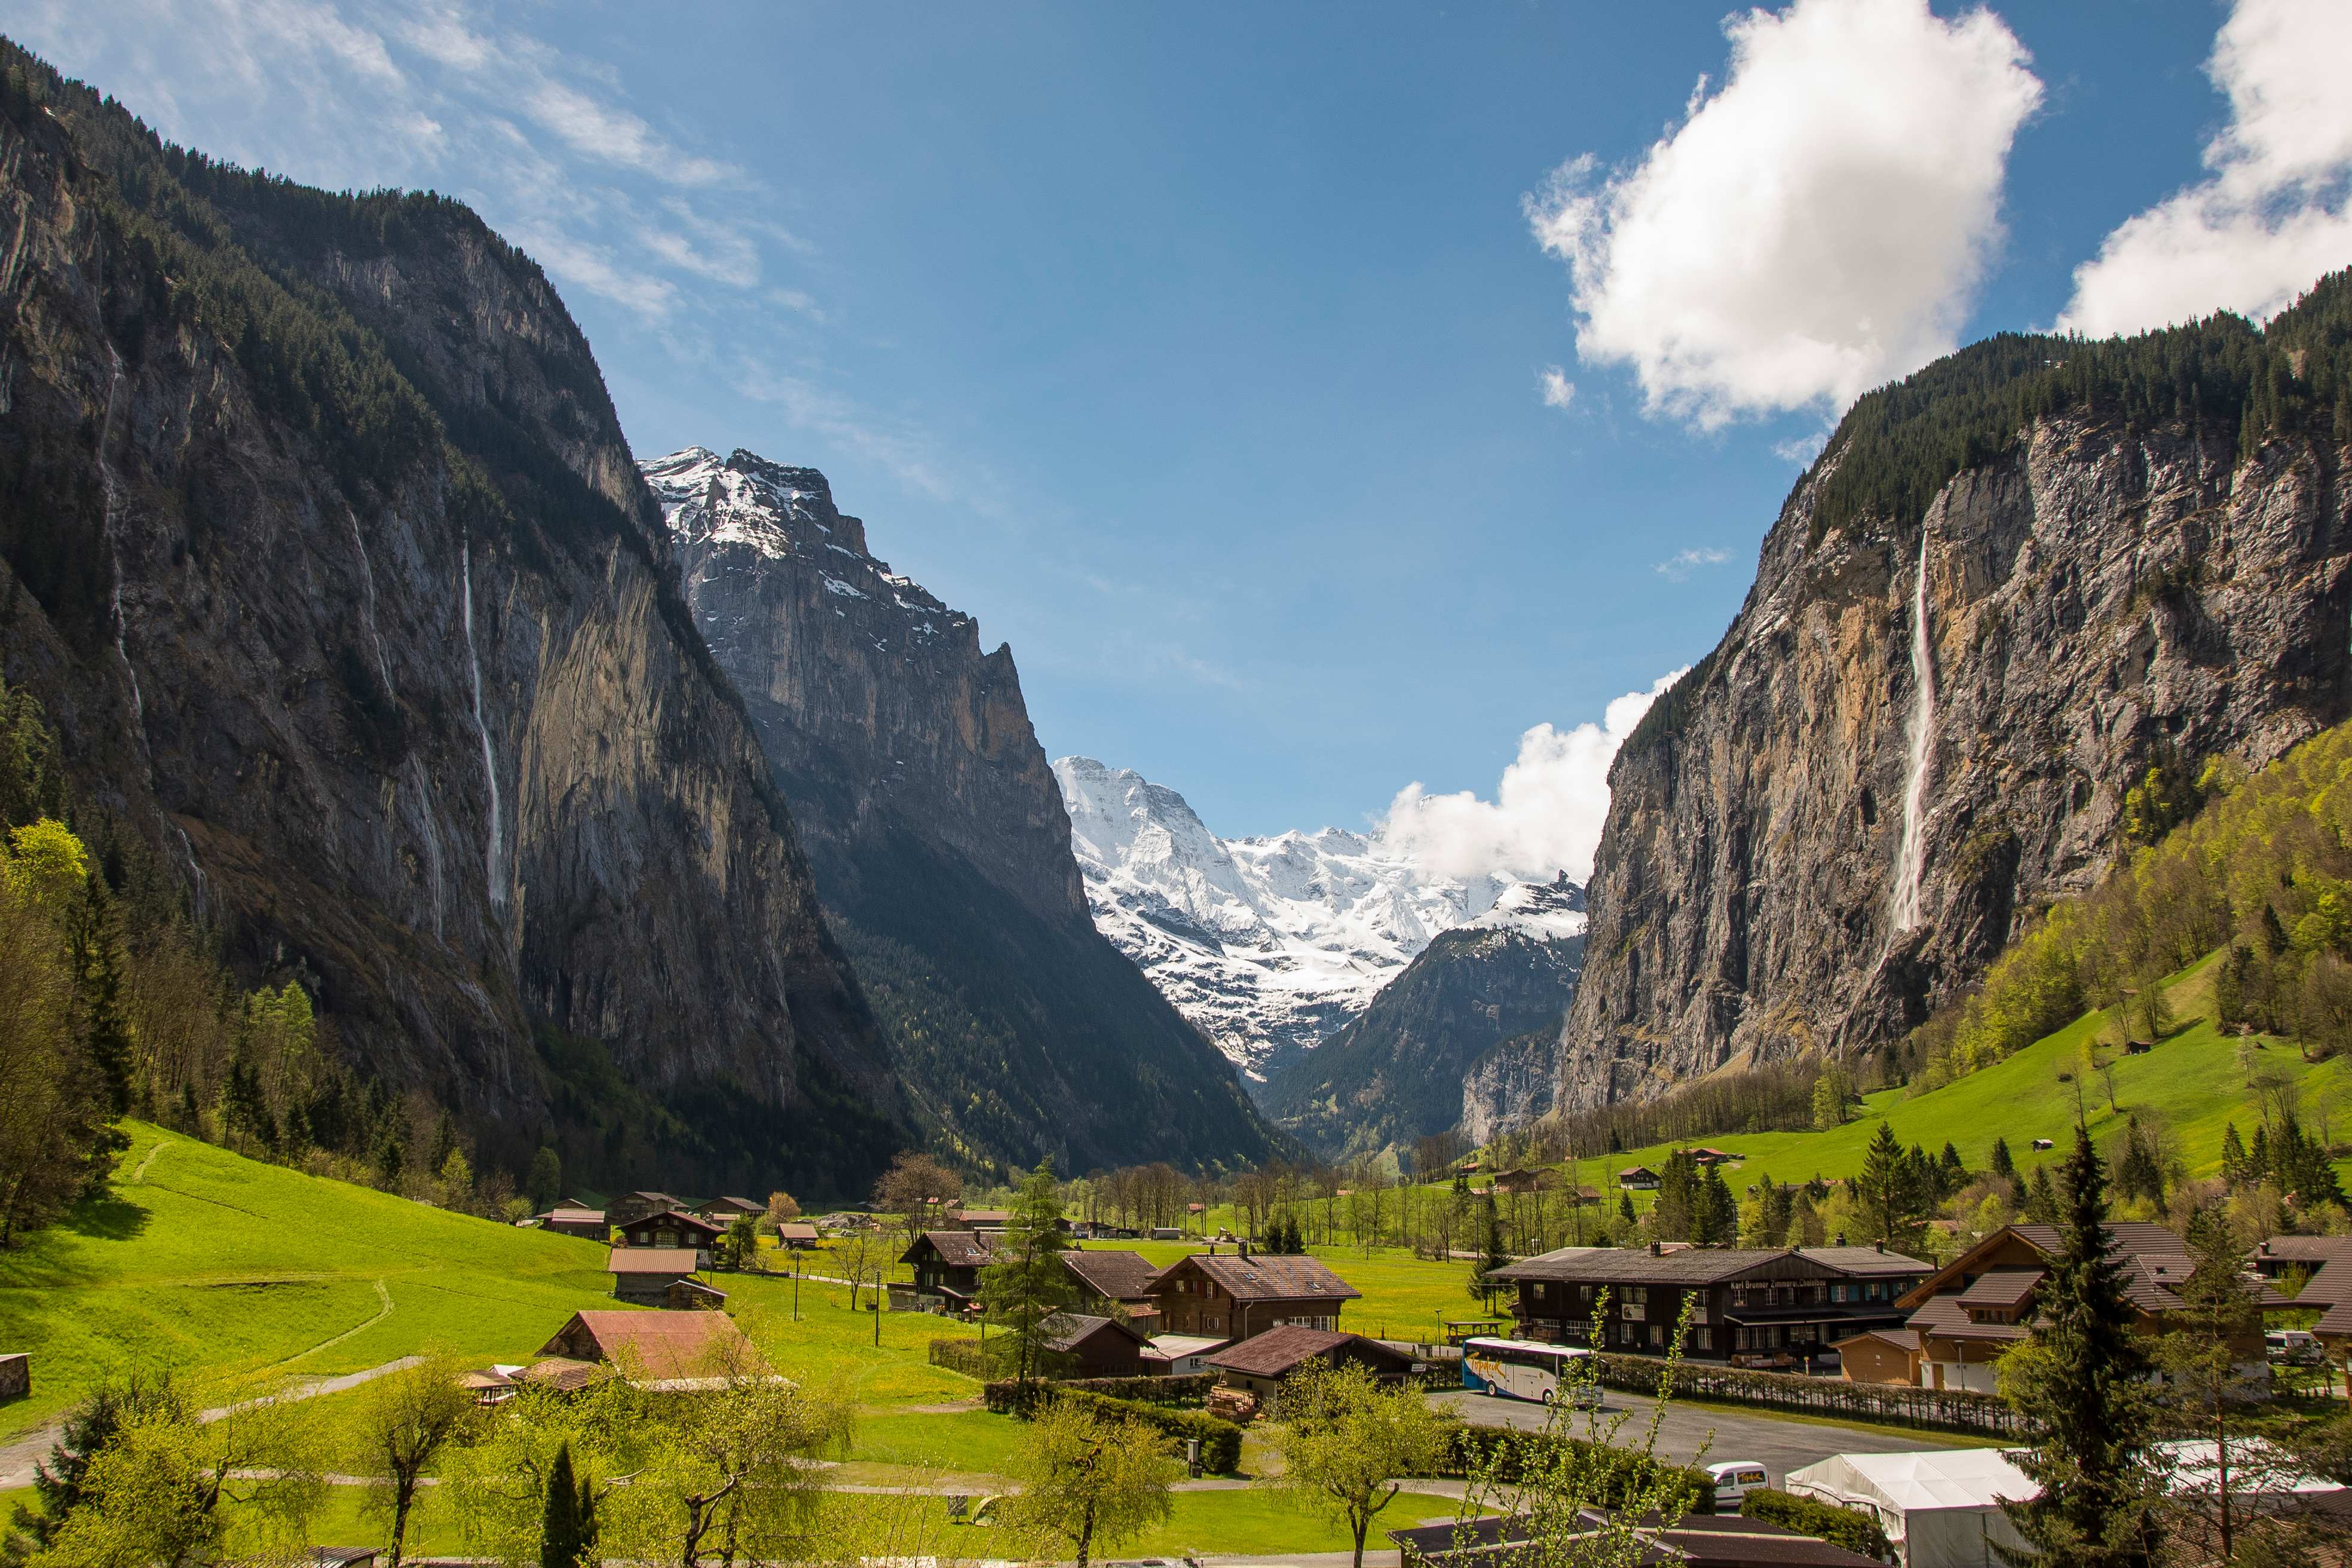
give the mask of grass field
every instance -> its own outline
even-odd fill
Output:
[[[2021,1170],[2061,1156],[2071,1142],[2080,1087],[2093,1140],[2111,1160],[2118,1151],[2131,1109],[2158,1116],[2192,1177],[2217,1173],[2224,1125],[2232,1121],[2247,1134],[2261,1116],[2238,1060],[2238,1040],[2221,1036],[2210,1021],[2210,960],[2174,978],[2168,993],[2184,1026],[2145,1055],[2123,1057],[2115,1066],[2116,1105],[2112,1110],[2101,1078],[2061,1083],[2059,1072],[2075,1073],[2083,1043],[2108,1025],[2106,1014],[2091,1014],[1991,1067],[1916,1097],[1899,1088],[1868,1096],[1852,1121],[1831,1131],[1728,1135],[1705,1140],[1743,1156],[1749,1181],[1761,1170],[1782,1181],[1854,1175],[1881,1120],[1906,1143],[1917,1142],[1933,1153],[1949,1140],[1971,1171],[1985,1169],[1995,1138],[2005,1138]],[[2342,1058],[2310,1065],[2291,1045],[2265,1038],[2257,1052],[2260,1068],[2295,1085],[2305,1121],[2342,1123],[2352,1111],[2352,1064]],[[1675,1145],[1659,1144],[1583,1163],[1587,1184],[1613,1187],[1613,1170],[1636,1163],[1659,1168]],[[2029,1147],[2034,1138],[2051,1139],[2059,1148],[2037,1156]]]
[[[219,1381],[226,1392],[278,1375],[328,1375],[354,1371],[428,1348],[499,1361],[528,1359],[574,1310],[611,1303],[602,1246],[446,1213],[391,1195],[255,1162],[142,1123],[124,1124],[133,1142],[111,1195],[0,1256],[0,1344],[36,1354],[35,1396],[0,1410],[0,1437],[47,1421],[106,1373],[132,1363],[175,1367]]]

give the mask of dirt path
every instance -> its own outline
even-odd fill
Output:
[[[380,1302],[380,1309],[374,1315],[353,1327],[286,1358],[263,1370],[265,1373],[280,1370],[298,1361],[347,1341],[380,1322],[394,1311],[394,1307],[384,1279],[379,1279],[371,1282]]]

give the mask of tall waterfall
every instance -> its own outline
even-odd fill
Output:
[[[468,651],[471,678],[472,712],[480,742],[490,805],[490,832],[487,859],[488,893],[493,904],[503,905],[508,900],[501,868],[502,823],[500,795],[491,743],[483,717],[481,677],[474,634],[470,584],[470,537],[465,539],[462,573],[463,602],[463,626]]]
[[[1926,853],[1925,822],[1936,713],[1934,674],[1927,621],[1927,581],[1928,532],[1924,523],[1912,609],[1911,662],[1916,699],[1907,733],[1908,765],[1891,911],[1895,933],[1907,932],[1920,924],[1920,889]]]
[[[98,446],[98,460],[101,480],[103,509],[102,534],[107,542],[113,567],[113,584],[110,600],[116,653],[128,679],[133,701],[135,726],[142,751],[145,747],[143,694],[127,650],[127,625],[121,601],[122,569],[116,525],[121,508],[121,489],[109,457],[118,396],[124,374],[120,354],[108,344],[111,372]]]

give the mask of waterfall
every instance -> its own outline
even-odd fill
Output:
[[[355,510],[346,505],[346,513],[358,557],[362,579],[364,617],[387,700],[396,700],[376,618],[376,591],[370,561]]]
[[[113,583],[110,598],[116,653],[128,679],[133,701],[135,729],[144,751],[143,694],[127,650],[127,624],[121,603],[121,554],[115,526],[121,505],[121,489],[109,458],[117,400],[123,375],[121,357],[110,342],[108,346],[111,370],[107,400],[97,447],[104,508],[102,531],[111,557]]]
[[[504,905],[507,898],[501,869],[502,824],[500,796],[490,739],[483,718],[481,678],[474,635],[470,584],[470,535],[465,537],[462,572],[463,626],[468,652],[471,673],[472,712],[479,738],[490,805],[490,830],[487,858],[488,893],[493,905]]]
[[[443,849],[433,809],[433,795],[421,762],[413,750],[408,759],[408,770],[415,783],[419,805],[418,823],[427,853],[432,891],[434,928],[436,939],[445,939],[445,899]]]
[[[191,871],[194,910],[197,922],[201,925],[205,916],[208,900],[208,881],[184,827],[175,827]]]
[[[1908,765],[1891,910],[1895,933],[1907,932],[1920,924],[1920,887],[1926,854],[1925,819],[1936,714],[1934,674],[1927,621],[1927,581],[1928,533],[1924,522],[1912,608],[1911,662],[1915,689],[1915,700],[1907,735]]]

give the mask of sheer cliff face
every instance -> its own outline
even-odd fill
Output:
[[[860,834],[896,824],[934,837],[1049,921],[1084,915],[1085,900],[1053,774],[1028,719],[1010,647],[982,652],[977,624],[867,552],[862,521],[839,514],[821,472],[777,465],[740,450],[725,459],[696,447],[645,465],[667,521],[686,594],[716,658],[734,679],[758,723],[810,853],[842,876],[855,876]]]
[[[982,653],[977,625],[869,553],[862,522],[840,513],[820,472],[693,447],[645,465],[665,512],[685,594],[714,656],[742,694],[809,851],[819,895],[879,1017],[895,1068],[929,1133],[972,1163],[1013,1170],[1050,1156],[1064,1172],[1161,1159],[1186,1165],[1262,1160],[1275,1146],[1224,1061],[1090,922],[1062,795],[1031,726],[1009,647]]]
[[[1572,1107],[1643,1095],[1723,1066],[1894,1040],[1974,977],[2038,906],[2092,883],[2115,853],[2122,795],[2157,759],[2233,754],[2257,765],[2352,710],[2347,658],[2352,528],[2340,479],[2344,451],[2300,437],[2273,439],[2233,466],[2228,439],[2170,423],[2131,433],[2111,421],[2072,416],[2042,420],[2003,458],[1952,479],[1925,510],[1925,605],[1933,710],[1919,773],[1917,921],[1898,919],[1899,854],[1915,756],[1906,730],[1923,696],[1912,644],[1922,539],[1920,525],[1813,529],[1821,472],[1801,486],[1764,544],[1756,585],[1721,645],[1651,715],[1613,764],[1612,807],[1591,883],[1589,958],[1559,1051],[1559,1096]],[[1528,1114],[1499,1082],[1468,1119],[1493,1127]]]
[[[9,483],[0,585],[0,661],[49,706],[85,786],[166,852],[243,968],[302,975],[351,1054],[396,1087],[421,1087],[475,1123],[492,1155],[527,1148],[562,1116],[612,1133],[568,1152],[586,1179],[812,1179],[835,1191],[893,1145],[899,1104],[873,1022],[820,920],[811,878],[753,734],[678,599],[659,512],[632,464],[588,348],[539,270],[459,207],[428,198],[341,199],[171,162],[96,100],[65,93],[0,125],[0,199],[15,236],[0,295],[0,460]],[[683,1143],[651,1129],[653,1104],[700,1107]]]

